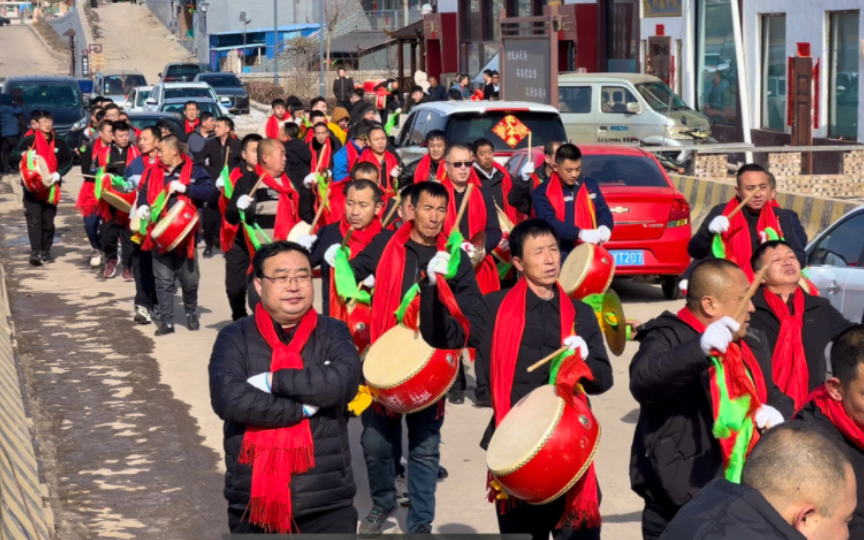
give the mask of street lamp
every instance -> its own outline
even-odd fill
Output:
[[[251,20],[249,19],[246,11],[240,11],[239,21],[243,23],[243,46],[244,66],[245,64],[245,59],[246,51],[245,51],[247,44],[247,27]]]
[[[274,15],[273,19],[274,29],[274,50],[273,48],[274,56],[274,84],[279,85],[279,80],[278,49],[279,36],[278,29],[278,0],[274,0],[273,5]]]

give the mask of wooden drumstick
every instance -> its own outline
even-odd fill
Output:
[[[260,187],[266,174],[267,173],[262,173],[262,174],[259,178],[256,183],[253,187],[248,196],[255,197],[255,193]]]
[[[760,285],[761,282],[768,270],[768,266],[766,265],[761,268],[758,274],[754,277],[754,281],[750,285],[749,289],[734,313],[733,319],[737,321],[745,314],[748,308],[750,301]]]
[[[457,230],[459,229],[462,218],[468,206],[469,199],[472,191],[474,187],[474,184],[468,184],[465,194],[457,214],[455,222],[453,227]]]
[[[382,229],[386,228],[395,215],[400,205],[401,196],[398,192],[392,199],[394,203],[382,222]]]
[[[747,196],[744,200],[739,203],[727,217],[730,221],[732,217],[742,210],[745,205],[755,196],[757,190],[753,190]]]
[[[226,152],[225,161],[223,168],[227,166],[230,153],[230,146],[226,148]]]
[[[347,232],[341,243],[341,248],[345,248],[345,247],[349,241],[352,235],[355,230],[353,226],[351,226]]]
[[[530,366],[527,370],[530,373],[549,362],[557,356],[562,353],[568,350],[570,347],[565,345],[560,348],[554,352],[547,356]]]
[[[326,148],[322,145],[321,151],[318,158],[317,166],[315,170],[315,174],[320,174],[321,166],[324,155],[324,148]]]
[[[319,204],[319,207],[314,217],[310,227],[310,232],[313,231],[319,220],[323,214],[326,205],[325,205],[323,201]],[[330,185],[328,184],[325,189],[324,194],[322,198],[326,200],[328,193],[329,193]]]

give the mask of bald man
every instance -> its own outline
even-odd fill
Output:
[[[771,430],[758,442],[745,463],[741,484],[734,484],[724,479],[718,479],[711,483],[691,502],[682,509],[662,536],[662,540],[717,540],[726,539],[749,540],[843,540],[861,537],[860,531],[854,530],[853,512],[856,506],[857,479],[850,462],[830,440],[817,432],[792,422]]]
[[[642,517],[643,537],[657,540],[682,506],[695,497],[704,486],[724,473],[724,460],[720,444],[712,434],[714,414],[711,387],[711,351],[740,351],[751,379],[765,382],[754,386],[764,401],[756,415],[756,427],[760,429],[781,423],[794,413],[791,400],[778,389],[772,379],[769,348],[764,335],[749,330],[749,315],[753,310],[752,304],[738,321],[732,318],[750,286],[743,271],[734,264],[723,259],[710,259],[697,264],[692,274],[685,307],[675,314],[666,312],[643,325],[635,338],[641,345],[630,366],[630,391],[641,407],[631,452],[631,488],[646,501]]]

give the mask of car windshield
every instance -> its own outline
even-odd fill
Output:
[[[92,80],[86,79],[84,80],[79,80],[77,81],[79,89],[83,93],[92,93],[94,90],[94,84]]]
[[[77,85],[73,86],[65,84],[16,84],[9,87],[8,93],[12,93],[16,88],[21,90],[23,103],[26,108],[68,108],[79,107],[82,103],[82,97]]]
[[[612,186],[645,187],[668,187],[668,183],[654,160],[646,156],[635,156],[607,155],[583,155],[582,174],[595,180],[601,185]]]
[[[137,94],[135,106],[138,107],[143,107],[146,101],[152,93],[152,90],[139,90]]]
[[[205,87],[180,87],[178,88],[166,88],[165,92],[164,99],[181,98],[213,98],[212,89]]]
[[[498,133],[506,136],[503,130],[495,128],[507,117],[514,117],[532,132],[531,144],[535,147],[543,146],[549,141],[564,141],[569,140],[559,116],[551,113],[539,113],[527,111],[514,112],[502,110],[482,113],[478,112],[454,114],[449,116],[446,128],[446,136],[449,143],[461,143],[470,145],[479,138],[485,138],[493,142],[495,152],[510,152],[522,148],[527,148],[529,141],[527,135],[516,144],[511,146]]]
[[[217,75],[213,76],[208,76],[197,79],[200,81],[208,83],[213,87],[238,87],[242,85],[240,81],[235,75]]]
[[[636,86],[637,90],[654,110],[662,111],[667,110],[671,107],[672,110],[690,109],[664,82],[654,82],[638,84]]]
[[[126,74],[123,75],[117,75],[107,76],[104,78],[103,87],[101,90],[103,94],[121,94],[126,95],[137,86],[146,86],[146,80],[142,75]]]
[[[201,68],[196,65],[178,65],[169,67],[164,75],[166,78],[170,78],[188,80],[192,80],[195,76],[201,72]]]
[[[218,106],[212,102],[198,102],[199,112],[209,112],[217,117],[221,116]],[[161,112],[167,112],[183,114],[185,107],[185,103],[171,103],[163,105]]]

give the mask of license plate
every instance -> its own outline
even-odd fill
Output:
[[[644,250],[638,250],[626,251],[622,250],[620,251],[613,251],[611,252],[614,258],[616,266],[641,266],[645,264],[644,259]]]

